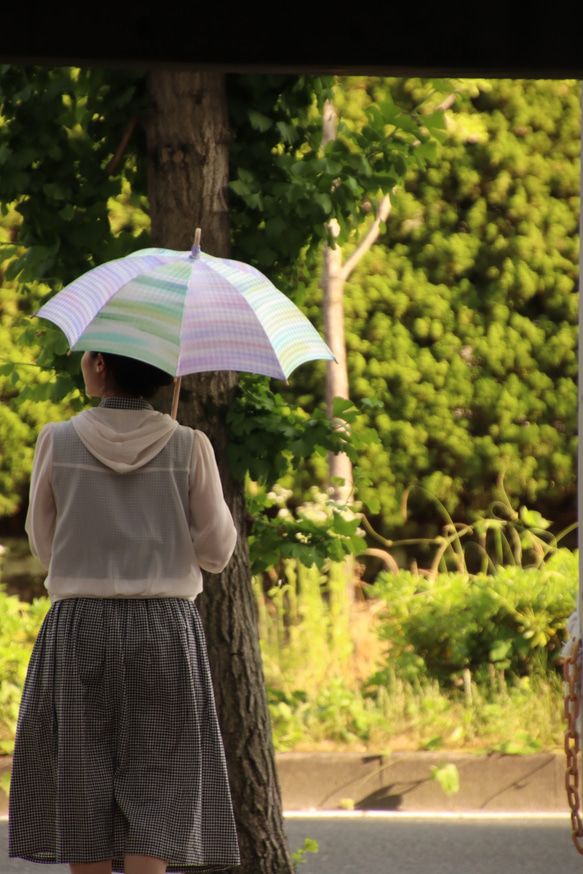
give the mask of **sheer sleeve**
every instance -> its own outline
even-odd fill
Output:
[[[45,568],[49,567],[51,557],[56,518],[56,508],[52,485],[53,438],[53,423],[45,426],[40,433],[36,444],[30,488],[30,503],[25,526],[29,539],[31,550]]]
[[[203,569],[215,573],[222,571],[232,555],[237,539],[237,534],[230,511],[224,499],[222,486],[212,446],[206,435],[199,431],[195,431],[194,436],[190,475],[189,501],[190,505],[190,532],[198,562]]]

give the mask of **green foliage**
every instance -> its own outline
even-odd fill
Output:
[[[469,574],[481,569],[482,573],[494,573],[505,566],[529,566],[540,567],[547,558],[555,552],[560,542],[577,527],[577,522],[573,523],[557,535],[551,533],[551,522],[543,518],[540,512],[528,508],[522,505],[517,512],[513,507],[504,488],[503,477],[498,481],[498,498],[491,506],[487,514],[481,513],[473,523],[455,523],[441,502],[421,487],[406,490],[402,503],[402,509],[406,517],[409,500],[412,494],[421,493],[428,505],[433,505],[441,516],[444,523],[440,532],[431,538],[422,536],[401,540],[389,540],[378,534],[366,517],[362,517],[362,522],[367,534],[384,545],[388,564],[398,566],[394,556],[404,547],[416,547],[418,560],[423,555],[431,565],[422,571],[426,577],[434,580],[439,571],[454,568],[460,573]]]
[[[294,870],[297,870],[297,865],[304,863],[307,861],[305,857],[307,853],[317,853],[319,849],[318,843],[312,839],[306,837],[303,847],[296,851],[292,852],[291,856],[294,867]]]
[[[8,596],[0,588],[0,658],[3,668],[0,684],[0,750],[7,754],[12,752],[20,701],[31,651],[43,620],[50,605],[49,598],[38,599],[31,605],[23,603],[16,596]]]
[[[13,283],[17,277],[32,303],[97,264],[127,253],[139,245],[147,227],[142,208],[145,167],[138,143],[118,166],[111,160],[127,122],[144,111],[144,87],[142,75],[66,68],[4,68],[1,80],[0,163],[4,173],[0,188],[0,202],[8,203],[16,218],[12,239],[1,250],[6,266],[3,281]],[[320,412],[311,418],[270,393],[266,382],[247,380],[248,396],[242,394],[229,412],[230,445],[227,452],[235,473],[241,480],[248,474],[267,488],[282,474],[311,454],[345,450],[355,454],[364,444],[356,431],[337,433]],[[25,399],[36,401],[65,399],[78,409],[82,402],[74,387],[79,385],[79,356],[68,356],[65,337],[50,324],[40,327],[29,322],[19,334],[19,346],[36,348],[35,363],[43,376],[23,388],[23,378],[7,361],[0,369],[21,390],[11,402],[14,431]],[[361,545],[356,523],[335,511],[331,515],[331,531],[301,518],[287,525],[287,535],[277,549],[278,534],[264,513],[256,522],[254,544],[263,532],[267,542],[256,549],[263,567],[277,555],[302,555],[306,561],[322,563],[326,554],[340,558],[347,550]],[[252,111],[242,108],[243,118],[272,150],[279,137],[298,138],[289,119],[310,105],[321,80],[296,80],[289,76],[249,80],[266,98],[254,102]],[[11,489],[18,490],[30,469],[31,444],[21,477],[15,477]],[[358,412],[350,405],[340,412],[345,423],[353,423]],[[261,110],[264,102],[274,114],[274,129],[267,135],[270,122]],[[282,249],[284,261],[299,249],[296,241],[290,250]],[[304,246],[306,229],[302,220],[298,226]],[[40,127],[39,140],[31,140],[30,132]],[[233,102],[234,125],[238,126],[237,103]],[[253,510],[260,513],[264,509],[256,498]],[[56,378],[49,382],[43,374],[56,372]],[[0,510],[12,510],[14,501]],[[261,260],[261,248],[254,254]]]
[[[0,69],[0,404],[0,516],[13,514],[22,505],[31,469],[34,443],[41,427],[48,421],[60,421],[83,408],[78,355],[68,357],[66,339],[54,326],[29,319],[45,298],[75,276],[105,259],[124,254],[140,244],[139,235],[145,227],[142,198],[131,193],[131,186],[144,183],[136,164],[130,157],[109,173],[108,163],[132,114],[144,108],[139,75],[69,68],[16,67],[5,66]]]
[[[359,499],[380,509],[380,531],[410,536],[422,521],[432,531],[437,522],[418,489],[409,501],[407,522],[400,515],[403,493],[416,483],[439,498],[454,520],[476,517],[493,499],[502,474],[513,504],[526,503],[548,518],[573,517],[575,499],[579,105],[578,82],[446,82],[362,77],[339,79],[284,76],[232,76],[228,88],[231,129],[233,255],[257,264],[298,300],[317,326],[321,323],[321,295],[307,251],[316,256],[327,219],[337,217],[348,254],[381,192],[391,191],[393,205],[382,240],[360,263],[347,286],[346,323],[351,396],[382,439],[367,446],[364,424],[351,425],[360,462]],[[143,130],[138,124],[125,159],[108,172],[128,121],[144,112],[144,77],[112,71],[3,67],[0,82],[0,218],[3,286],[12,296],[17,278],[24,293],[11,313],[0,300],[1,350],[11,349],[0,369],[0,390],[7,409],[0,424],[2,495],[6,496],[0,512],[11,512],[20,504],[39,422],[22,427],[25,399],[54,403],[67,396],[60,418],[82,402],[74,390],[78,360],[66,357],[62,336],[48,327],[40,339],[36,323],[22,333],[23,348],[11,351],[20,317],[30,315],[43,297],[88,267],[142,245],[147,232]],[[322,423],[299,428],[302,412],[320,407],[322,369],[315,365],[293,376],[289,416],[285,409],[286,389],[270,400],[250,383],[248,409],[255,418],[247,430],[241,405],[230,423],[232,459],[238,475],[268,483],[300,460],[301,450],[317,445],[316,454],[301,461],[295,501],[324,478],[326,444],[311,439]],[[322,105],[332,95],[339,114],[338,137],[321,149]],[[298,449],[280,452],[288,430]],[[52,384],[45,377],[54,366],[59,376]],[[36,383],[31,363],[43,368]]]
[[[451,795],[459,792],[459,773],[457,767],[453,764],[444,762],[433,768],[431,774],[431,778],[435,780],[439,783],[446,795]]]
[[[333,79],[274,75],[228,76],[227,92],[232,133],[230,148],[231,186],[231,220],[234,256],[254,264],[275,280],[295,265],[306,244],[306,210],[311,211],[313,207],[305,200],[300,177],[292,194],[289,188],[291,167],[296,161],[297,154],[307,141],[322,135],[319,116],[311,117],[312,106],[321,107],[329,92]],[[301,206],[295,202],[299,194]]]
[[[461,693],[456,684],[443,685],[419,671],[410,682],[398,665],[389,657],[381,685],[373,687],[370,682],[376,659],[377,633],[385,619],[378,608],[383,602],[371,600],[360,605],[350,604],[345,587],[345,573],[332,565],[327,574],[298,567],[295,562],[286,562],[284,578],[265,595],[261,578],[254,579],[264,670],[267,682],[275,747],[280,750],[321,750],[340,749],[386,751],[390,749],[487,749],[519,755],[560,746],[564,732],[562,717],[562,681],[556,672],[537,667],[530,676],[514,677],[493,663],[485,664],[474,676],[466,669]],[[449,602],[443,598],[443,613],[449,616]],[[453,775],[446,771],[443,775],[448,786]]]
[[[231,81],[230,112],[236,130],[231,155],[236,174],[230,185],[233,195],[233,223],[235,246],[262,268],[271,271],[295,265],[304,247],[312,257],[327,234],[326,226],[333,217],[339,224],[338,244],[342,245],[371,209],[370,199],[393,190],[404,178],[411,166],[422,168],[433,153],[436,138],[441,138],[446,124],[440,108],[422,117],[414,110],[405,114],[387,90],[375,104],[371,102],[363,109],[361,125],[346,124],[340,118],[336,136],[322,148],[322,114],[325,101],[335,99],[334,79],[276,76],[262,77],[250,76]]]
[[[327,452],[346,452],[356,464],[361,451],[377,439],[372,429],[360,430],[354,427],[361,415],[352,403],[337,399],[334,407],[335,421],[330,420],[323,411],[316,409],[311,416],[298,407],[285,402],[280,394],[272,392],[266,378],[243,376],[238,394],[227,413],[229,440],[226,451],[231,469],[238,479],[250,478],[252,485],[248,490],[248,508],[253,520],[249,541],[250,556],[253,573],[262,573],[289,558],[298,559],[307,566],[315,565],[321,569],[328,561],[339,562],[348,554],[362,552],[366,545],[359,528],[360,520],[353,513],[329,500],[316,490],[319,512],[313,513],[307,505],[289,508],[272,489],[276,483],[302,464],[306,458],[316,456],[325,457]]]
[[[311,508],[305,504],[299,506],[293,516],[289,509],[279,509],[276,516],[269,515],[270,510],[281,506],[275,494],[269,493],[261,498],[251,499],[248,505],[254,516],[252,528],[248,540],[252,573],[263,573],[273,568],[277,568],[288,559],[297,559],[307,567],[316,566],[320,571],[330,562],[341,562],[346,556],[362,553],[367,547],[359,527],[360,519],[352,511],[329,500],[325,494],[317,492],[319,499],[315,505],[321,512],[311,512]]]
[[[382,504],[382,532],[409,534],[421,521],[431,522],[425,502],[409,502],[409,524],[403,524],[400,508],[403,491],[417,483],[440,499],[455,519],[468,518],[491,504],[501,474],[513,501],[528,503],[549,518],[573,517],[575,504],[579,154],[580,107],[578,82],[494,81],[457,95],[454,109],[446,111],[447,133],[423,171],[412,167],[396,192],[384,235],[359,264],[346,286],[345,319],[351,397],[358,406],[363,398],[375,398],[382,407],[368,412],[368,422],[377,429],[382,443],[360,460],[373,485],[360,496],[374,492]],[[349,80],[339,110],[359,124],[363,110],[389,90],[396,104],[412,111],[427,95],[427,82],[412,80],[372,80],[353,91]],[[318,321],[321,295],[314,280],[306,295],[307,314]],[[306,400],[313,396],[314,386],[304,385]]]
[[[49,373],[39,371],[38,362],[42,352],[38,336],[32,335],[29,344],[18,344],[18,327],[24,314],[30,312],[38,298],[31,290],[19,295],[16,290],[14,282],[0,284],[0,516],[13,514],[22,506],[32,467],[33,449],[39,430],[49,421],[56,421],[69,416],[76,397],[59,395]],[[0,225],[0,240],[4,230]]]
[[[359,732],[367,733],[368,725],[362,699],[358,700],[347,687],[349,668],[353,647],[349,627],[345,582],[332,566],[330,574],[323,574],[313,569],[309,571],[294,561],[284,563],[283,577],[265,595],[261,577],[254,578],[254,588],[258,610],[259,626],[275,747],[280,750],[294,749],[310,738],[312,743],[328,738],[335,743],[350,744],[358,740]]]
[[[23,282],[45,279],[56,289],[102,261],[117,257],[138,246],[132,234],[123,232],[114,238],[109,224],[108,199],[120,194],[123,165],[114,176],[106,169],[128,121],[128,106],[135,110],[143,75],[71,68],[19,67],[5,65],[0,70],[0,169],[0,203],[14,203],[23,220],[18,243],[27,249],[10,264],[6,277],[9,281],[20,275]],[[13,247],[3,247],[5,258],[16,254]]]
[[[403,570],[398,575],[380,574],[373,591],[385,604],[380,634],[386,645],[386,664],[371,680],[374,686],[390,684],[393,674],[411,682],[428,677],[450,686],[462,686],[464,669],[468,669],[479,683],[488,684],[490,675],[489,665],[517,677],[533,675],[542,666],[551,668],[561,651],[566,620],[575,607],[578,575],[577,556],[567,550],[558,550],[542,567],[526,569],[511,567],[498,569],[494,575],[441,573],[435,580]]]
[[[109,219],[112,201],[122,195],[128,197],[127,185],[144,186],[145,172],[129,157],[115,166],[110,162],[134,113],[144,112],[143,74],[76,68],[18,67],[7,65],[0,68],[0,202],[5,212],[9,207],[21,218],[12,241],[0,244],[0,263],[7,262],[2,280],[9,283],[18,278],[22,292],[32,291],[38,304],[40,296],[48,296],[96,265],[121,256],[145,244],[147,236],[136,235],[134,225],[118,221],[115,235]],[[42,328],[42,351],[37,364],[50,371],[57,371],[59,378],[53,392],[62,397],[81,385],[77,357],[69,359],[63,335],[53,326]],[[20,343],[30,345],[40,328],[36,323],[25,330]],[[39,390],[38,399],[45,399],[45,394]]]
[[[358,436],[356,446],[348,438],[348,428],[340,430],[322,411],[316,410],[311,417],[299,407],[286,403],[280,394],[273,393],[266,378],[260,377],[242,376],[238,394],[227,413],[227,424],[232,435],[227,450],[227,456],[234,475],[241,480],[248,473],[252,479],[266,484],[268,489],[289,470],[290,463],[297,465],[299,461],[315,453],[322,454],[328,451],[346,451],[356,462],[358,449],[362,448],[365,438]],[[349,426],[359,414],[352,403],[344,404],[340,403],[336,408],[338,415]],[[368,431],[369,438],[374,432]]]
[[[500,753],[504,755],[513,755],[517,756],[524,755],[528,755],[540,752],[542,748],[542,744],[538,738],[533,738],[532,734],[526,730],[516,732],[513,736],[493,745],[492,750]]]

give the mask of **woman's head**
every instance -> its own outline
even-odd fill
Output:
[[[174,379],[171,375],[149,364],[130,358],[110,353],[86,352],[82,360],[82,367],[87,393],[92,396],[101,397],[119,394],[135,397],[152,398],[160,387],[171,384]]]

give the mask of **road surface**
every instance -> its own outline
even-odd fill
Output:
[[[318,854],[307,854],[305,863],[298,865],[298,874],[554,874],[582,874],[583,857],[577,853],[571,839],[569,815],[546,817],[524,815],[492,818],[392,815],[290,815],[285,819],[291,851],[302,847],[306,837],[319,842]],[[0,823],[0,874],[69,874],[67,865],[37,865],[20,860],[7,859],[7,822],[3,819]]]
[[[572,842],[569,816],[536,819],[523,815],[519,818],[443,818],[417,815],[413,817],[393,815],[342,818],[293,816],[287,819],[288,840],[292,851],[302,846],[306,836],[315,839],[319,845],[319,853],[306,855],[306,863],[298,866],[298,874],[554,874],[582,874],[583,857],[578,854]]]

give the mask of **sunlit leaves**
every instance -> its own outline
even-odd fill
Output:
[[[0,111],[3,122],[0,128],[0,202],[14,202],[24,220],[18,242],[29,250],[11,264],[8,278],[20,277],[24,282],[47,278],[55,289],[111,255],[112,236],[108,218],[108,199],[120,192],[123,165],[114,176],[106,172],[106,165],[117,146],[128,120],[129,104],[133,102],[132,112],[139,111],[140,76],[71,68],[11,67],[4,68],[0,81]],[[102,112],[106,104],[108,109],[106,121]]]
[[[455,112],[447,113],[447,136],[424,171],[413,168],[395,195],[383,242],[368,254],[352,276],[344,297],[351,395],[359,405],[363,397],[376,397],[383,406],[367,419],[378,429],[382,443],[360,458],[381,503],[384,525],[392,534],[401,523],[400,496],[409,483],[418,482],[433,490],[453,514],[475,513],[490,504],[501,472],[515,501],[533,502],[549,518],[574,511],[576,474],[578,205],[579,88],[577,83],[497,81],[472,90],[472,99],[458,95]],[[421,80],[387,80],[397,104],[413,111],[427,89]],[[351,118],[361,118],[366,100],[347,89],[340,111]],[[428,507],[422,506],[409,517],[425,525]],[[448,136],[459,111],[465,112],[463,128]],[[313,287],[311,315],[317,319],[319,292]],[[375,81],[375,96],[380,99],[381,80]]]
[[[367,198],[390,192],[402,180],[412,164],[421,167],[434,155],[434,139],[442,136],[445,126],[443,112],[439,109],[421,119],[403,112],[387,92],[379,103],[369,102],[363,110],[363,120],[357,125],[340,120],[336,137],[322,149],[322,98],[332,94],[332,80],[312,79],[310,85],[320,93],[319,99],[307,99],[305,91],[298,90],[291,77],[268,77],[268,81],[258,81],[258,77],[246,77],[248,86],[255,89],[258,101],[251,110],[232,103],[235,120],[239,121],[241,142],[232,148],[234,175],[230,188],[245,206],[242,210],[235,205],[235,242],[245,250],[246,258],[271,268],[261,238],[275,215],[286,222],[286,233],[281,235],[275,260],[293,262],[304,248],[313,255],[325,234],[325,224],[335,218],[341,230],[336,242],[343,245],[370,208]],[[249,148],[249,133],[252,139],[261,135],[256,149]]]
[[[372,429],[359,430],[350,428],[361,416],[352,402],[336,399],[334,411],[336,421],[330,420],[323,411],[317,410],[311,415],[285,401],[281,395],[271,391],[266,378],[243,376],[242,390],[228,409],[227,422],[231,436],[227,449],[227,455],[234,474],[241,480],[247,475],[269,488],[293,467],[314,454],[324,455],[328,452],[346,452],[355,463],[360,449],[376,441],[376,435]]]
[[[469,669],[477,682],[488,683],[488,662],[494,663],[498,670],[507,671],[518,677],[535,673],[537,668],[551,666],[560,655],[566,619],[574,608],[577,590],[577,556],[567,550],[560,550],[539,569],[516,567],[499,568],[494,575],[440,574],[435,581],[404,571],[398,575],[382,574],[374,590],[384,603],[381,637],[390,643],[390,658],[373,679],[375,683],[387,683],[391,674],[410,680],[428,676],[450,686],[460,684],[463,669]]]

